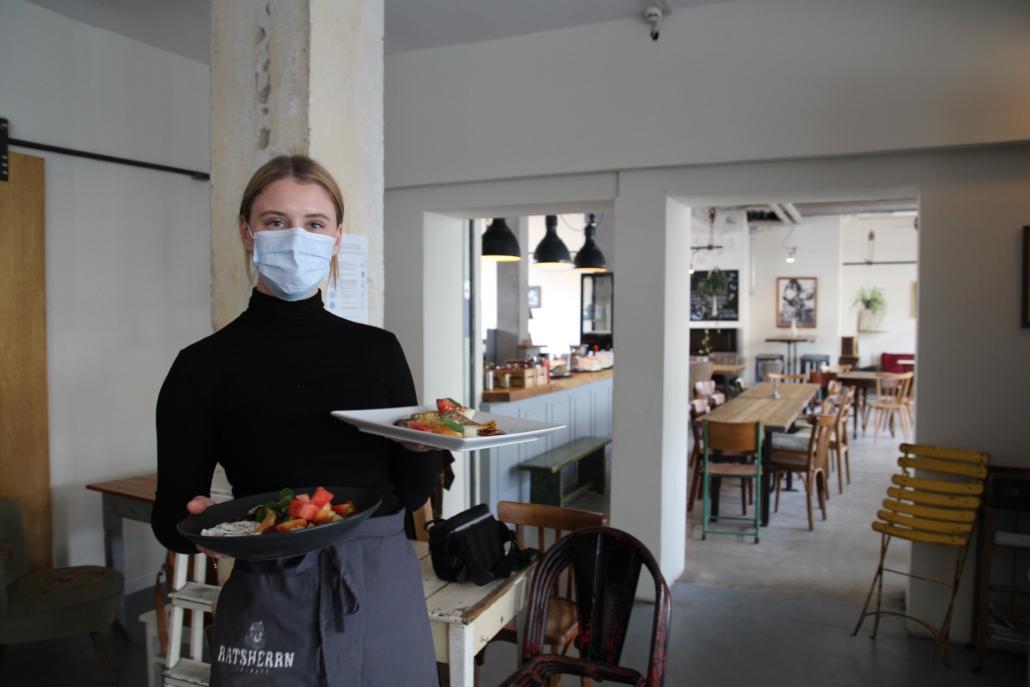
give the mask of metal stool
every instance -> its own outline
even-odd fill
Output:
[[[784,358],[783,354],[757,354],[755,357],[755,383],[758,383],[762,381],[760,371],[762,367],[761,363],[769,361],[779,361],[782,365],[784,362]],[[780,371],[784,368],[781,366]]]
[[[815,371],[819,371],[821,365],[830,365],[831,356],[823,354],[803,354],[800,359],[800,373],[807,374],[810,370]]]

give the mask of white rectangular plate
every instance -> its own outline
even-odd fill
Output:
[[[425,412],[437,409],[427,406],[410,406],[405,407],[373,409],[354,411],[332,411],[333,416],[356,427],[363,432],[398,440],[454,451],[469,451],[534,441],[542,435],[562,429],[566,426],[493,414],[477,411],[472,419],[482,424],[493,419],[505,434],[493,436],[469,438],[459,438],[394,426],[394,422],[418,412]]]

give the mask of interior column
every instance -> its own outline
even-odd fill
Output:
[[[266,0],[262,2],[212,2],[211,65],[211,188],[212,320],[216,330],[233,319],[247,306],[251,283],[238,233],[239,200],[245,185],[256,168],[279,154],[308,154],[326,166],[340,184],[346,205],[344,231],[368,237],[368,270],[369,324],[383,324],[383,0]]]
[[[685,565],[689,344],[689,293],[690,209],[666,196],[664,173],[655,170],[620,173],[619,192],[615,202],[615,251],[620,258],[614,309],[616,361],[614,373],[611,524],[636,536],[653,552],[670,586],[682,573]],[[653,585],[643,576],[640,589],[641,596],[653,595]]]

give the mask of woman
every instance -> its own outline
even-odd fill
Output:
[[[159,540],[172,551],[196,553],[195,547],[176,532],[176,524],[188,513],[200,513],[211,504],[209,490],[215,463],[221,463],[237,497],[289,487],[345,485],[375,490],[383,497],[380,509],[337,546],[297,558],[261,563],[238,562],[220,595],[212,655],[212,685],[342,685],[426,687],[436,684],[435,660],[418,563],[403,533],[403,511],[423,505],[436,484],[435,460],[420,446],[403,445],[359,432],[329,415],[332,410],[416,405],[417,401],[411,375],[398,340],[386,331],[336,317],[324,309],[318,285],[330,272],[334,278],[345,207],[337,184],[321,165],[304,156],[281,156],[262,166],[252,177],[241,199],[239,225],[241,240],[259,275],[247,310],[225,328],[180,351],[162,387],[157,405],[158,485],[151,526]]]

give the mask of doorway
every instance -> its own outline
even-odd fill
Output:
[[[829,372],[831,378],[849,366],[856,370],[901,372],[915,370],[918,260],[918,204],[914,198],[803,202],[788,198],[773,202],[693,205],[691,348],[692,360],[709,359],[723,364],[740,363],[739,373],[711,376],[732,404],[737,395],[769,380],[768,373],[800,374],[821,387],[806,412],[833,411],[818,400],[828,393],[826,375],[811,377],[811,372]],[[823,521],[815,498],[814,528],[809,531],[805,490],[798,480],[782,481],[779,511],[770,514],[770,526],[762,529],[760,546],[753,546],[751,537],[711,536],[701,542],[701,501],[693,503],[688,518],[686,582],[713,586],[742,587],[823,595],[862,604],[877,557],[879,540],[868,529],[896,467],[897,444],[915,437],[903,435],[900,421],[886,422],[876,432],[876,410],[860,411],[847,422],[849,450],[838,471],[835,451],[828,452],[827,515]],[[733,480],[724,480],[719,499],[725,515],[752,514],[754,506]],[[909,570],[908,542],[900,542],[890,550],[889,567]],[[897,605],[904,598],[905,578],[885,579],[885,594]],[[806,437],[802,422],[796,422],[791,431]],[[800,295],[784,292],[784,284],[793,284]],[[712,285],[712,273],[723,275]],[[700,374],[703,363],[691,367]]]

